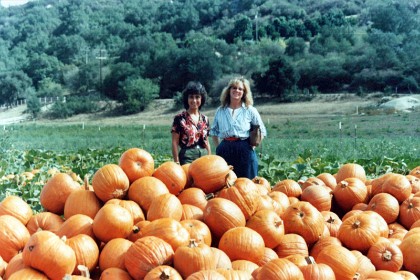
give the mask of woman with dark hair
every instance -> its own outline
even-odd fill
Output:
[[[207,93],[203,85],[200,82],[190,81],[182,93],[183,103],[185,110],[175,116],[173,122],[171,131],[172,135],[172,155],[174,161],[182,165],[188,163],[190,163],[203,155],[211,154],[211,150],[208,138],[208,134],[210,127],[209,118],[200,112],[200,110],[205,103]]]
[[[220,98],[221,104],[216,111],[214,121],[210,131],[216,150],[216,154],[224,158],[228,164],[233,166],[233,170],[238,177],[245,177],[251,179],[256,178],[258,171],[258,161],[255,150],[255,147],[251,146],[249,138],[251,126],[260,126],[262,138],[267,135],[266,128],[257,109],[253,105],[252,93],[250,87],[249,81],[243,77],[238,77],[231,80],[223,90]]]

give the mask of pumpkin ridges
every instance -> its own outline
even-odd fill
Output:
[[[32,209],[30,207],[27,202],[22,199],[21,197],[13,195],[10,195],[6,197],[0,202],[0,216],[3,215],[10,215],[15,217],[19,220],[20,220],[25,226],[31,217],[32,217],[33,213]]]
[[[0,255],[4,261],[8,262],[23,249],[30,237],[29,231],[27,229],[22,223],[22,222],[13,216],[7,215],[2,215],[0,218]]]
[[[92,186],[95,193],[98,197],[104,203],[113,198],[124,198],[128,190],[130,185],[128,177],[120,166],[115,164],[106,164],[98,169],[93,176],[92,181]]]
[[[131,183],[140,178],[146,176],[151,176],[154,170],[154,160],[151,154],[143,149],[137,148],[130,148],[122,153],[119,160],[118,164],[126,174],[130,182]]]

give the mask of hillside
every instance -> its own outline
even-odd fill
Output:
[[[405,98],[408,96],[381,97],[381,95],[371,94],[365,97],[359,97],[353,94],[326,94],[316,96],[312,101],[308,102],[284,103],[275,103],[267,102],[262,104],[256,103],[255,105],[265,120],[269,119],[274,121],[278,120],[294,118],[303,118],[303,119],[320,116],[349,115],[363,112],[367,108],[380,108],[379,105],[387,102],[394,107],[387,109],[389,110],[402,111],[412,107],[420,106],[420,100],[420,95],[409,95],[410,99]],[[87,124],[112,125],[132,123],[141,125],[162,124],[169,125],[172,121],[173,115],[178,111],[173,106],[173,99],[160,99],[155,101],[144,111],[137,114],[125,116],[109,116],[108,112],[98,113],[100,114],[79,115],[66,119],[49,120],[41,118],[39,120],[23,122],[26,123],[31,123],[52,125],[75,124],[83,123]],[[0,109],[0,125],[5,125],[22,118],[26,116],[24,112],[25,106],[22,105],[8,110]],[[215,107],[203,109],[203,113],[207,114],[211,119],[214,115]],[[419,102],[415,103],[410,103],[415,97]]]

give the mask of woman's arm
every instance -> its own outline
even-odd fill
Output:
[[[172,133],[172,154],[174,162],[179,163],[178,145],[179,143],[179,133],[173,132]]]

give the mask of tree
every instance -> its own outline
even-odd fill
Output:
[[[26,111],[34,118],[36,118],[39,114],[41,111],[41,107],[42,109],[41,103],[39,99],[36,95],[35,91],[32,89],[31,91],[27,92],[27,109]]]
[[[7,73],[4,74],[0,74],[0,104],[5,104],[9,106],[13,104],[19,99],[25,98],[25,93],[27,89],[31,86],[31,81],[26,74],[21,71],[16,71]]]
[[[142,111],[147,107],[150,102],[158,97],[159,90],[159,86],[155,84],[152,80],[135,77],[131,76],[124,81],[119,84],[119,90],[121,93],[122,99],[122,110],[124,114],[133,114]]]
[[[126,98],[119,94],[119,84],[125,81],[128,77],[136,75],[138,71],[129,63],[125,62],[121,62],[111,66],[110,74],[106,76],[103,82],[104,92],[106,96],[113,100],[122,101]]]
[[[299,79],[299,76],[295,69],[289,61],[285,57],[281,57],[269,63],[269,69],[264,73],[254,73],[252,76],[256,87],[259,92],[269,94],[267,95],[283,98],[286,92],[294,87]]]

